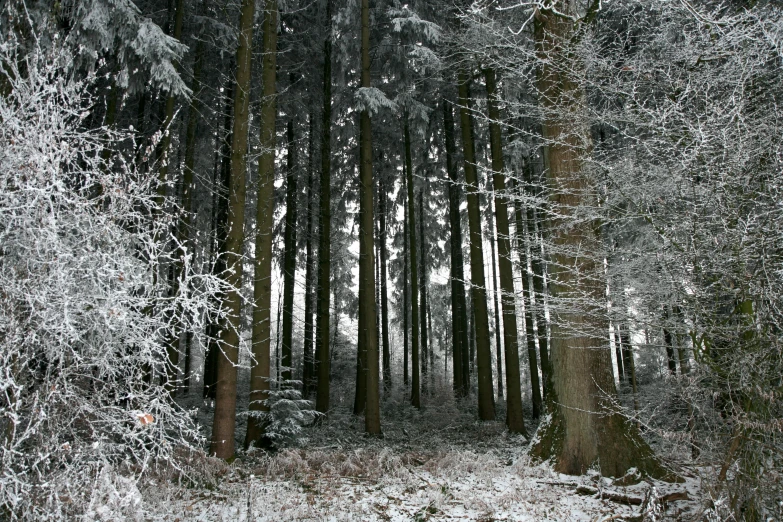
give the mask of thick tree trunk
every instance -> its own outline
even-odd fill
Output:
[[[449,206],[451,253],[451,295],[452,317],[453,373],[453,386],[456,398],[467,396],[468,382],[465,378],[467,371],[462,362],[467,361],[468,341],[468,334],[465,299],[461,225],[460,208],[460,194],[457,169],[454,159],[456,155],[453,115],[451,104],[443,100],[447,170],[450,179],[449,190]]]
[[[359,343],[366,351],[366,389],[365,430],[367,434],[376,435],[381,433],[379,401],[379,373],[375,302],[374,245],[373,225],[374,221],[371,123],[369,110],[365,108],[360,115],[360,213],[359,296]],[[369,34],[369,0],[361,0],[361,86],[368,89],[371,85],[370,79]]]
[[[426,316],[427,307],[426,284],[426,245],[424,237],[424,224],[423,187],[419,192],[419,236],[421,260],[419,273],[420,277],[419,285],[420,293],[420,330],[421,346],[420,351],[421,373],[421,384],[422,394],[426,395],[428,391],[428,357],[429,353],[428,338],[428,332]]]
[[[543,410],[542,395],[541,395],[534,326],[534,316],[535,299],[532,284],[532,273],[528,273],[528,245],[529,239],[527,222],[522,208],[522,204],[519,200],[514,206],[514,213],[516,224],[517,242],[521,276],[520,280],[522,285],[522,301],[526,295],[528,300],[524,310],[525,328],[531,385],[532,409],[533,418],[539,418]]]
[[[386,242],[387,236],[386,217],[387,207],[386,183],[380,183],[379,197],[380,245],[380,271],[381,299],[381,313],[382,338],[383,381],[385,394],[390,392],[392,384],[391,365],[391,357],[389,335],[389,326],[387,276],[387,247]]]
[[[551,293],[556,302],[552,324],[552,358],[554,385],[547,396],[551,419],[543,427],[531,454],[543,460],[554,459],[556,471],[568,474],[583,474],[596,463],[605,477],[622,477],[632,466],[647,474],[659,477],[666,475],[635,426],[620,415],[606,408],[602,394],[615,394],[609,348],[604,332],[608,331],[608,322],[605,318],[605,284],[600,227],[584,218],[581,210],[585,205],[596,208],[585,164],[591,148],[584,93],[569,73],[581,69],[576,55],[570,48],[576,37],[573,20],[562,15],[577,15],[576,1],[566,0],[555,3],[556,10],[543,10],[536,13],[535,42],[539,60],[538,83],[543,113],[543,137],[548,145],[548,180],[555,209],[549,228],[552,247]]]
[[[492,356],[490,344],[485,281],[478,180],[477,175],[469,92],[467,72],[459,73],[458,85],[460,104],[464,166],[466,180],[469,226],[471,270],[471,289],[476,345],[478,392],[478,412],[480,420],[494,420],[495,414],[491,361]]]
[[[320,227],[318,258],[318,287],[316,328],[317,382],[316,411],[326,414],[329,410],[330,396],[330,370],[331,364],[330,341],[330,320],[331,224],[331,100],[332,76],[331,70],[332,52],[331,30],[332,26],[332,0],[326,0],[326,35],[324,43],[323,88],[323,111],[321,155],[320,202]]]
[[[522,411],[521,382],[519,364],[518,336],[513,269],[508,216],[508,198],[505,185],[505,168],[503,154],[497,91],[495,73],[493,69],[486,69],[484,73],[487,89],[487,100],[490,123],[490,142],[492,159],[493,185],[494,190],[498,248],[498,259],[502,297],[504,342],[506,362],[507,404],[507,428],[513,433],[526,433]]]
[[[418,274],[416,229],[415,208],[410,136],[407,118],[406,114],[404,124],[404,137],[406,172],[408,223],[411,284],[410,302],[411,308],[411,363],[412,377],[411,404],[416,408],[420,408],[420,375],[419,330],[420,320],[418,302]]]
[[[258,164],[258,178],[255,247],[252,328],[252,351],[255,361],[251,368],[249,407],[250,413],[245,440],[245,448],[254,443],[263,443],[264,423],[257,417],[252,416],[252,412],[266,412],[269,408],[263,403],[268,397],[270,372],[271,302],[271,284],[274,202],[274,184],[275,176],[274,165],[276,141],[276,68],[278,12],[277,0],[266,0],[263,28],[262,97],[260,120],[260,141],[261,153]]]
[[[230,182],[228,194],[228,225],[225,245],[226,267],[226,281],[231,288],[227,295],[225,304],[228,314],[226,324],[221,333],[220,348],[217,358],[217,375],[215,407],[210,452],[219,458],[228,459],[234,455],[234,436],[236,416],[238,348],[242,299],[239,292],[242,282],[242,251],[244,236],[244,215],[246,194],[245,177],[249,122],[249,100],[252,58],[252,41],[255,4],[254,0],[243,0],[239,26],[239,44],[236,57],[237,70],[234,97]]]
[[[306,241],[305,308],[303,354],[303,398],[309,398],[314,390],[313,315],[313,304],[314,299],[313,290],[314,263],[313,248],[313,224],[314,178],[313,174],[314,168],[314,116],[311,110],[309,115],[308,158],[307,218],[306,232],[307,236]]]
[[[289,118],[287,125],[287,170],[286,209],[284,239],[284,262],[283,321],[282,334],[281,361],[283,369],[281,375],[283,385],[292,378],[292,344],[295,281],[297,252],[297,223],[298,183],[296,145],[293,118]]]

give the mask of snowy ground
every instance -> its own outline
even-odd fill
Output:
[[[642,483],[625,488],[611,486],[608,480],[597,477],[571,477],[555,473],[546,465],[531,466],[523,449],[511,457],[491,451],[484,453],[460,450],[432,453],[398,453],[389,449],[359,449],[348,452],[330,448],[285,451],[273,457],[254,459],[228,466],[218,472],[222,476],[214,490],[159,485],[142,492],[147,520],[212,521],[349,520],[366,521],[455,520],[495,521],[575,521],[642,520],[641,514],[646,513],[645,520],[690,520],[699,513],[699,503],[692,500],[673,500],[664,505],[659,498],[670,493],[686,493],[690,499],[699,499],[698,482],[690,480],[684,484]],[[601,498],[602,493],[649,500],[644,505],[628,506],[616,500]],[[579,494],[578,485],[599,490],[597,494]]]
[[[430,398],[429,407],[418,410],[411,408],[402,395],[384,399],[384,438],[371,440],[363,436],[363,419],[350,415],[350,396],[336,396],[336,406],[325,423],[305,430],[303,439],[293,447],[271,454],[260,451],[242,455],[230,465],[216,459],[205,459],[194,466],[197,483],[161,476],[157,481],[149,477],[130,491],[118,484],[104,488],[109,493],[96,495],[95,507],[101,506],[89,520],[190,521],[415,521],[431,520],[516,521],[702,520],[705,493],[701,490],[699,478],[669,461],[687,481],[679,485],[645,481],[623,488],[595,474],[579,477],[560,475],[545,464],[532,465],[528,456],[528,442],[524,437],[508,435],[503,422],[477,422],[473,402],[456,404],[446,388]],[[199,413],[204,422],[211,418],[211,407],[204,402]],[[245,422],[237,426],[237,447],[241,447]],[[675,446],[657,447],[659,454],[671,454]],[[504,418],[503,404],[498,402],[498,418]],[[640,503],[632,506],[622,502],[623,497]],[[533,433],[536,426],[528,424],[527,429]]]

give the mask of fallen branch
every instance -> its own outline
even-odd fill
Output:
[[[644,499],[632,496],[610,491],[604,490],[584,485],[581,485],[576,488],[576,493],[584,495],[599,495],[599,498],[605,499],[628,505],[641,505]]]

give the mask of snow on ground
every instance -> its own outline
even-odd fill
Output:
[[[143,491],[145,514],[143,520],[192,521],[322,521],[394,521],[447,520],[500,521],[586,521],[641,520],[642,508],[646,514],[643,520],[691,520],[698,512],[699,504],[693,500],[672,500],[665,506],[658,499],[669,492],[687,492],[690,499],[699,499],[698,482],[691,478],[685,484],[641,483],[630,487],[611,486],[608,480],[595,476],[572,477],[556,473],[546,464],[531,466],[524,447],[510,457],[491,450],[483,453],[460,449],[427,453],[394,451],[389,448],[330,449],[286,450],[272,457],[250,458],[219,470],[219,484],[212,489],[179,487],[169,484],[158,484]],[[644,506],[630,506],[601,497],[600,492],[649,500]],[[595,495],[578,494],[576,489],[578,485],[599,490]]]
[[[446,520],[481,521],[617,521],[700,520],[705,498],[698,478],[679,467],[675,470],[687,480],[681,484],[643,481],[625,488],[595,474],[578,477],[556,474],[548,464],[531,464],[528,454],[528,440],[508,433],[503,422],[477,422],[472,402],[454,403],[450,389],[436,390],[430,408],[412,409],[402,395],[385,400],[384,438],[380,439],[363,437],[363,419],[350,414],[350,397],[340,401],[327,420],[305,430],[295,446],[270,455],[260,450],[242,455],[230,465],[216,459],[204,459],[194,477],[201,485],[179,485],[169,477],[140,482],[139,513],[124,511],[119,518],[100,518],[96,520],[127,520],[181,522],[264,521],[402,521]],[[663,503],[662,498],[671,493],[686,493],[689,500],[673,499]],[[626,505],[617,500],[623,496],[639,500],[643,505]],[[244,424],[237,426],[237,448],[241,448]],[[672,447],[658,448],[659,454],[674,455]],[[198,412],[206,420],[212,417],[209,409]],[[498,404],[498,419],[504,418],[503,403]],[[533,434],[536,425],[529,423],[527,429]]]

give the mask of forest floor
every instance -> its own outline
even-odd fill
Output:
[[[646,480],[624,487],[594,473],[579,477],[558,474],[547,464],[530,464],[527,438],[509,435],[502,422],[476,422],[469,408],[446,404],[417,411],[398,401],[385,405],[386,420],[383,439],[362,437],[363,420],[353,416],[343,407],[318,427],[308,428],[297,445],[274,453],[251,451],[229,464],[209,458],[206,462],[209,478],[198,485],[186,487],[166,479],[145,485],[140,492],[145,508],[142,520],[193,521],[280,521],[297,520],[413,521],[434,520],[519,521],[700,520],[704,494],[697,475],[669,461],[686,480],[678,485]]]

